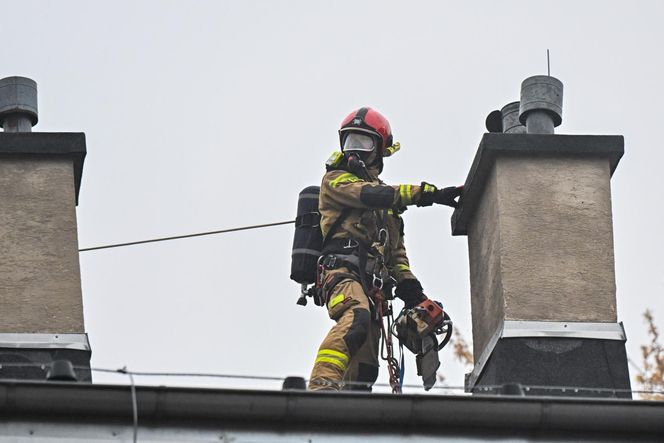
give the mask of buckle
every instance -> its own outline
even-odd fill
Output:
[[[347,238],[348,242],[347,244],[342,246],[344,250],[345,249],[353,249],[358,247],[359,246],[359,242],[351,238]]]
[[[337,261],[339,261],[338,257],[334,255],[327,255],[323,263],[324,267],[327,268],[332,269],[336,269],[337,265]]]

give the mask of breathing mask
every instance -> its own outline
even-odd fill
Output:
[[[347,161],[349,172],[357,172],[365,168],[366,165],[372,165],[377,158],[376,149],[376,144],[375,140],[372,136],[364,134],[351,132],[345,137],[343,148],[344,156]]]

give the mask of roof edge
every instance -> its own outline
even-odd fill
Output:
[[[185,427],[218,426],[222,423],[229,428],[261,428],[273,430],[297,430],[305,427],[326,428],[338,433],[360,428],[365,432],[407,432],[417,434],[434,434],[454,430],[458,434],[485,435],[488,430],[513,434],[543,430],[560,433],[573,432],[597,436],[624,433],[631,435],[651,435],[664,432],[664,402],[605,399],[589,399],[550,397],[466,396],[405,395],[284,391],[265,391],[137,386],[136,393],[139,421],[148,421],[151,426],[170,426],[177,422]],[[106,423],[132,419],[131,390],[129,386],[76,383],[0,381],[0,413],[6,417],[19,417],[23,420],[78,421]]]

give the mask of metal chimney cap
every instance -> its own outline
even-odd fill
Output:
[[[521,123],[519,119],[520,101],[515,101],[507,104],[500,110],[502,121],[502,128],[504,133],[526,133],[526,128]]]
[[[530,111],[543,111],[552,118],[554,127],[559,126],[562,122],[563,83],[554,77],[543,75],[528,77],[521,83],[521,94],[519,118],[521,124],[526,125],[527,116]]]
[[[25,77],[13,76],[0,79],[0,126],[7,115],[14,114],[18,114],[25,115],[30,118],[33,126],[37,124],[38,120],[37,93],[37,83],[33,80]]]

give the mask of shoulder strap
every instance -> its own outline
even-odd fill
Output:
[[[347,208],[349,207],[343,209],[337,218],[332,225],[327,233],[323,238],[323,244],[322,242],[323,250],[328,240],[332,238],[341,225],[344,220],[346,219],[350,212],[351,208]]]

